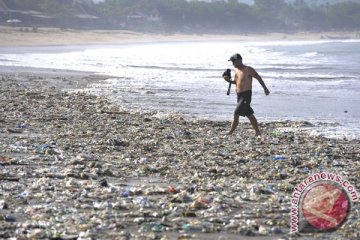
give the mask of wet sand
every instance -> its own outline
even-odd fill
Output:
[[[63,45],[94,44],[123,44],[134,43],[180,41],[262,41],[266,40],[270,41],[285,40],[309,40],[332,39],[360,39],[360,32],[319,32],[315,33],[307,32],[300,32],[292,34],[278,33],[256,34],[235,34],[231,35],[201,34],[158,33],[160,34],[150,33],[144,33],[120,30],[82,30],[61,29],[43,28],[37,29],[35,33],[31,28],[7,27],[0,27],[0,46],[40,46]]]
[[[291,197],[294,187],[312,173],[326,171],[340,174],[360,190],[360,142],[309,136],[302,128],[312,127],[310,122],[276,122],[260,124],[263,134],[260,138],[251,137],[253,132],[249,124],[243,123],[233,136],[224,137],[230,126],[230,121],[222,122],[186,119],[180,115],[169,115],[156,112],[144,112],[134,109],[126,109],[109,102],[106,98],[88,95],[75,90],[107,77],[84,73],[46,69],[41,70],[15,68],[2,71],[0,85],[0,182],[0,238],[17,238],[102,239],[240,239],[358,239],[360,230],[360,208],[358,203],[354,203],[346,223],[338,231],[327,233],[304,233],[289,236]],[[291,128],[296,131],[283,130]]]

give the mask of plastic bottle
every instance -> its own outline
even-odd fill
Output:
[[[130,192],[128,191],[124,191],[121,193],[121,197],[129,197],[130,196]]]
[[[285,160],[286,158],[286,157],[279,155],[275,155],[272,159],[275,161]]]
[[[17,220],[15,216],[13,215],[6,215],[4,219],[6,222],[16,222]]]
[[[26,189],[25,191],[19,194],[18,197],[19,198],[24,198],[28,197],[29,193]]]
[[[202,231],[202,226],[193,224],[191,223],[187,223],[183,225],[183,230],[187,232],[195,232]]]
[[[164,230],[164,226],[160,223],[155,223],[157,224],[153,224],[151,228],[152,231],[157,232],[163,232]]]
[[[143,208],[147,208],[151,207],[151,204],[148,198],[144,197],[143,196],[140,200],[140,206]]]

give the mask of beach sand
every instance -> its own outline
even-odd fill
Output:
[[[256,34],[236,34],[232,35],[198,34],[190,34],[166,33],[162,34],[144,33],[120,30],[78,30],[62,29],[40,28],[35,32],[30,28],[4,27],[0,27],[0,46],[33,46],[56,45],[100,44],[114,44],[137,43],[153,42],[182,41],[238,41],[289,40],[308,40],[331,39],[360,39],[360,32],[320,32],[316,33],[302,32],[292,34],[278,33]]]
[[[337,173],[349,182],[355,189],[360,189],[360,140],[351,141],[310,136],[301,129],[311,127],[311,122],[282,122],[260,123],[263,135],[257,138],[252,137],[253,131],[248,123],[243,123],[233,136],[224,137],[230,126],[230,121],[189,120],[180,115],[161,114],[155,111],[142,111],[135,109],[127,109],[110,102],[104,97],[92,96],[79,91],[87,85],[108,78],[90,73],[45,69],[18,68],[2,67],[0,78],[0,182],[0,238],[25,237],[32,239],[47,238],[78,239],[177,239],[288,239],[355,239],[360,237],[360,208],[358,203],[353,203],[345,224],[337,231],[325,233],[313,233],[289,234],[291,204],[293,189],[310,175],[322,171]],[[119,33],[110,37],[105,33],[78,34],[66,29],[65,38],[61,30],[47,30],[53,33],[14,32],[5,33],[2,28],[0,46],[35,45],[125,43],[136,41],[170,41],[175,35],[168,36],[156,35],[143,37],[134,33]],[[192,36],[194,41],[205,36]]]

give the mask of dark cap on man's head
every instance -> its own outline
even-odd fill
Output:
[[[236,53],[232,55],[228,61],[242,60],[242,58],[240,54],[238,53]]]

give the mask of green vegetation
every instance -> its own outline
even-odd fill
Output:
[[[55,17],[60,16],[70,16],[76,13],[75,12],[72,8],[68,7],[71,5],[65,3],[67,2],[66,1],[62,2],[54,0],[13,0],[15,5],[15,6],[19,6],[23,9],[29,10],[29,9],[46,13],[47,15]]]
[[[236,0],[206,2],[196,1],[174,0],[106,0],[105,2],[96,5],[97,10],[105,16],[112,23],[123,23],[123,26],[130,26],[136,28],[148,28],[153,31],[152,26],[168,31],[182,31],[221,32],[247,32],[290,31],[358,30],[360,27],[360,3],[348,2],[331,5],[309,6],[302,1],[298,1],[292,5],[282,0],[255,0],[254,5],[248,5],[240,3]],[[147,24],[146,17],[151,12],[157,12],[161,23],[153,24]],[[143,19],[134,20],[129,19],[129,15],[137,12],[143,14]]]

